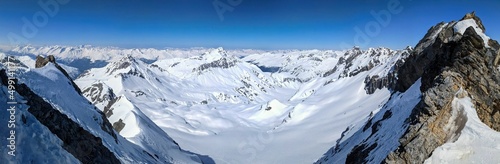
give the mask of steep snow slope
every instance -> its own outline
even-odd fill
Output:
[[[199,154],[206,154],[219,163],[346,163],[417,162],[440,163],[464,160],[482,162],[495,162],[496,158],[484,155],[480,152],[488,151],[497,152],[498,133],[493,130],[497,126],[495,110],[488,109],[498,109],[498,66],[500,59],[498,53],[499,45],[484,34],[484,28],[477,17],[469,15],[459,22],[441,23],[433,27],[414,49],[410,47],[403,50],[392,50],[387,48],[351,49],[339,51],[323,50],[284,50],[270,51],[207,49],[171,50],[100,48],[90,46],[76,47],[65,47],[17,48],[14,52],[40,54],[54,54],[68,60],[84,58],[91,60],[104,60],[108,63],[102,67],[95,67],[80,75],[76,82],[87,99],[104,113],[116,131],[128,141],[137,145],[134,149],[145,149],[153,156],[160,154],[168,158],[200,161],[188,153],[177,151],[178,147],[167,134],[177,141],[181,147]],[[459,88],[467,89],[470,98],[454,97]],[[61,80],[51,71],[46,69],[45,78]],[[49,100],[62,98],[56,93],[48,92]],[[31,58],[21,57],[21,62],[28,64],[33,63]],[[169,142],[156,143],[157,139]],[[104,54],[100,58],[96,54]]]
[[[8,128],[0,128],[0,134],[2,137],[15,139],[15,147],[10,148],[2,148],[1,151],[0,161],[7,163],[32,163],[36,161],[38,163],[80,163],[74,156],[62,148],[63,142],[46,127],[42,124],[32,115],[27,111],[28,107],[26,104],[19,104],[14,107],[13,115],[15,116],[15,125],[14,129]],[[0,95],[0,107],[3,109],[10,109],[12,106],[7,104],[7,98],[10,95],[7,86],[2,84]],[[5,110],[6,113],[0,115],[0,120],[1,120],[7,123],[11,118],[10,111]],[[21,101],[24,99],[19,94],[15,93],[15,100]],[[15,130],[15,134],[11,138],[10,130]],[[15,156],[11,156],[8,152],[13,150],[12,149],[16,151],[12,152]],[[7,146],[8,144],[4,144],[5,142],[1,145]],[[6,140],[9,144],[12,141]]]
[[[153,163],[157,162],[168,163],[200,163],[201,161],[197,155],[180,150],[177,144],[172,140],[162,130],[149,131],[148,135],[157,139],[154,143],[150,140],[145,140],[145,138],[139,138],[135,140],[136,144],[133,144],[122,137],[115,134],[107,120],[103,120],[102,114],[82,96],[78,92],[71,84],[70,79],[63,74],[53,63],[49,63],[41,68],[34,69],[28,68],[20,69],[17,73],[18,84],[24,84],[35,94],[39,96],[56,111],[61,113],[61,116],[66,117],[91,135],[98,137],[103,146],[114,154],[122,163]],[[61,149],[62,144],[57,138],[51,137],[52,132],[60,137],[64,135],[64,131],[58,131],[51,128],[49,132],[43,128],[35,130],[29,129],[35,127],[42,127],[46,126],[56,128],[59,121],[55,116],[52,121],[45,120],[43,125],[32,119],[33,117],[26,110],[24,106],[21,113],[27,117],[30,123],[23,125],[19,133],[20,137],[29,140],[29,138],[23,137],[30,130],[33,140],[38,135],[47,135],[46,139],[47,143],[39,142],[33,145],[34,148],[39,145],[35,152],[24,154],[21,158],[27,160],[34,160],[41,159],[40,162],[53,158],[62,158],[58,160],[72,161],[71,156]],[[54,156],[50,156],[50,154],[37,154],[35,153],[45,148],[55,149]],[[138,124],[142,127],[155,127],[150,121],[149,124]],[[21,148],[28,148],[22,152],[30,149],[22,143]],[[111,162],[111,157],[102,156],[105,161],[107,157]],[[56,124],[54,127],[44,123]],[[34,108],[41,108],[35,104]],[[32,157],[25,157],[31,153]],[[45,106],[43,110],[49,110]],[[65,142],[64,145],[71,144]],[[67,138],[61,138],[66,141]],[[41,118],[36,118],[40,121]],[[143,118],[136,118],[139,120]]]
[[[454,113],[455,117],[465,117],[464,121],[466,121],[465,126],[457,138],[435,149],[431,157],[424,162],[430,164],[435,163],[452,163],[456,164],[461,163],[497,163],[499,159],[496,154],[500,154],[500,132],[493,130],[483,123],[479,118],[470,97],[466,97],[464,98],[455,98],[452,105],[456,113]]]
[[[342,132],[342,137],[337,140],[335,147],[332,148],[320,159],[315,163],[358,163],[362,162],[373,163],[381,163],[386,157],[389,152],[395,150],[399,145],[399,138],[405,133],[407,125],[406,126],[405,121],[409,116],[412,108],[420,101],[421,95],[419,88],[422,82],[418,81],[405,92],[393,94],[390,99],[380,110],[377,114],[371,116],[363,127],[357,129],[349,128]],[[368,148],[373,150],[363,153],[364,145],[373,145],[373,143],[377,143],[377,141],[383,141],[383,144]],[[377,128],[371,127],[372,125]]]
[[[368,95],[365,82],[367,77],[377,76],[384,77],[393,72],[395,63],[407,56],[409,50],[397,51],[381,48],[364,50],[356,49],[341,51],[288,51],[282,53],[292,53],[276,56],[277,51],[264,54],[252,54],[239,59],[219,47],[197,56],[159,60],[151,64],[147,64],[131,56],[125,57],[109,64],[103,68],[92,69],[78,78],[76,82],[83,90],[86,97],[103,111],[114,124],[120,120],[126,124],[120,134],[127,135],[127,128],[136,129],[132,122],[126,123],[132,108],[143,113],[170,135],[184,148],[194,152],[208,155],[221,163],[271,163],[275,161],[294,163],[312,163],[338,139],[329,136],[339,136],[346,127],[358,128],[388,100],[391,92],[384,86]],[[283,60],[282,65],[261,64],[272,60]],[[279,71],[263,72],[264,67],[279,67]],[[116,103],[124,100],[131,103]],[[278,154],[271,152],[288,152]]]

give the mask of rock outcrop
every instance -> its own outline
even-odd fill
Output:
[[[460,22],[440,23],[430,28],[428,32],[394,73],[397,79],[393,85],[394,93],[378,114],[370,115],[364,127],[355,132],[351,132],[352,136],[339,142],[325,154],[317,163],[369,163],[422,163],[431,156],[434,150],[445,143],[456,141],[460,136],[468,120],[463,107],[457,107],[452,104],[455,98],[470,98],[481,121],[493,130],[500,131],[500,81],[499,52],[500,46],[497,41],[492,40],[484,35],[484,27],[480,19],[473,12],[464,16]],[[389,79],[373,76],[365,79],[367,93],[372,92],[378,88],[391,83]],[[399,99],[407,94],[415,96],[404,99]],[[404,106],[411,102],[411,106]],[[399,106],[391,106],[395,104]]]
[[[54,63],[54,64],[56,63],[55,58],[53,55],[48,55],[47,58],[42,57],[42,56],[39,55],[36,57],[35,68],[40,68],[44,66],[48,63],[51,62],[49,63]]]
[[[408,84],[412,83],[421,77],[422,85],[420,89],[423,93],[422,101],[414,109],[408,121],[410,125],[405,134],[400,140],[400,145],[397,150],[389,154],[385,162],[390,163],[421,163],[431,155],[434,149],[448,141],[461,130],[460,125],[452,131],[443,127],[456,122],[465,124],[462,117],[458,117],[453,123],[449,121],[452,115],[452,102],[457,92],[462,98],[466,92],[471,97],[480,119],[487,125],[496,131],[500,131],[500,71],[496,65],[498,53],[498,43],[489,41],[490,45],[485,45],[482,38],[473,27],[468,27],[462,35],[454,30],[455,21],[446,25],[440,23],[441,30],[433,43],[420,52],[416,52],[409,57],[399,73],[398,84],[397,88],[401,91],[408,89]],[[474,19],[479,29],[485,29],[478,17],[472,13],[467,15],[461,20]],[[435,26],[432,30],[438,30]]]

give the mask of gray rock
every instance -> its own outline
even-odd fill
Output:
[[[453,112],[461,112],[451,110],[461,110],[451,108],[451,103],[456,96],[460,97],[471,96],[475,108],[481,120],[487,125],[496,131],[500,131],[500,73],[495,65],[497,64],[498,49],[486,48],[482,39],[475,31],[472,27],[467,28],[462,36],[451,36],[445,31],[450,31],[452,27],[447,27],[443,31],[431,46],[425,48],[421,53],[415,54],[409,58],[403,67],[408,69],[401,69],[399,78],[398,89],[402,90],[406,90],[408,84],[421,77],[422,83],[421,90],[424,95],[421,102],[414,108],[411,116],[408,120],[410,124],[409,128],[400,140],[400,145],[397,150],[389,154],[385,162],[390,163],[421,163],[430,156],[435,149],[448,141],[454,136],[459,135],[467,119],[462,113],[451,122],[449,121]],[[464,19],[472,19],[479,20],[480,28],[484,29],[479,19],[473,13],[465,16]],[[445,42],[444,38],[450,37],[462,37],[455,41]],[[455,127],[450,129],[444,129],[445,125],[455,123]],[[498,42],[489,42],[492,47],[498,47]],[[409,74],[408,70],[420,70],[415,74]],[[469,95],[464,95],[465,90]]]
[[[124,124],[122,119],[118,119],[120,120],[116,122],[114,123],[113,124],[113,128],[119,133],[122,129],[123,131],[124,126],[125,128],[125,122]]]

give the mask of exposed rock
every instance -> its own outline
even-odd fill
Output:
[[[392,67],[392,71],[389,72],[386,76],[382,77],[380,77],[377,75],[371,77],[367,76],[365,79],[364,84],[365,82],[365,88],[364,88],[367,94],[373,94],[377,89],[388,88],[391,92],[392,90],[393,92],[396,87],[398,81],[397,80],[397,73],[401,66],[404,62],[404,59],[399,59]]]
[[[468,120],[463,107],[457,107],[453,105],[453,99],[458,98],[470,97],[481,121],[496,131],[500,131],[500,70],[497,65],[500,45],[496,41],[488,40],[488,47],[472,27],[467,28],[463,34],[454,32],[455,21],[450,23],[441,23],[431,28],[426,35],[418,44],[398,70],[394,71],[397,78],[394,88],[396,92],[392,94],[391,99],[406,91],[420,79],[420,90],[422,94],[417,104],[411,109],[388,109],[380,119],[381,113],[376,114],[378,121],[374,121],[374,117],[370,116],[365,126],[327,152],[317,163],[335,163],[336,159],[329,160],[329,158],[341,158],[345,157],[346,163],[422,163],[431,156],[434,150],[445,143],[456,141],[460,135]],[[384,77],[372,76],[365,79],[366,85],[365,89],[369,93],[385,85],[391,86],[390,80]],[[384,120],[393,116],[390,112],[410,112],[400,110],[411,110],[409,116],[404,122],[396,124],[383,124]],[[388,126],[400,127],[402,131],[389,132],[385,130],[382,135],[379,129],[387,129]],[[473,13],[465,16],[464,19],[474,19],[483,28],[479,19]],[[388,142],[396,144],[382,146],[386,141],[380,139],[388,136],[393,138]],[[380,154],[387,154],[386,158],[381,161]],[[371,135],[364,132],[371,130]],[[387,150],[393,145],[393,150]]]
[[[43,57],[39,55],[36,57],[35,68],[40,68],[44,66],[48,63],[50,62],[52,63],[56,63],[55,57],[52,55],[50,55],[46,58]]]
[[[338,68],[336,65],[333,69],[329,70],[323,74],[323,77],[326,77],[336,72]],[[340,58],[338,63],[340,63],[341,62],[343,58],[342,57]]]
[[[7,56],[2,59],[0,59],[0,64],[1,62],[4,66],[11,67],[23,68],[28,69],[29,67],[16,58],[15,57],[11,57]]]
[[[269,111],[273,108],[269,106],[264,109],[267,111]]]
[[[485,28],[483,24],[482,23],[481,19],[475,15],[475,11],[474,11],[470,13],[468,13],[460,20],[473,19],[474,19],[476,23],[479,27],[480,28],[484,31],[482,32],[485,32]]]
[[[122,129],[123,131],[124,126],[125,128],[125,122],[124,124],[122,119],[118,119],[120,120],[116,122],[114,123],[113,124],[113,128],[119,133]]]
[[[201,73],[201,72],[210,68],[229,68],[235,66],[235,65],[237,62],[237,60],[228,58],[227,57],[223,57],[218,60],[208,63],[203,64],[201,65],[197,68],[193,68],[193,72],[196,72]]]
[[[110,101],[116,98],[116,97],[112,89],[111,88],[107,88],[107,90],[104,90],[104,84],[102,83],[95,83],[90,86],[84,89],[83,91],[83,95],[86,96],[90,97],[90,101],[94,104],[96,104],[101,103],[106,101]]]
[[[462,36],[451,36],[447,31],[451,30],[453,26],[448,26],[441,31],[433,44],[426,48],[420,53],[416,53],[411,56],[399,71],[398,89],[402,91],[406,90],[409,84],[421,77],[422,85],[420,89],[424,93],[421,102],[414,108],[408,121],[410,125],[406,132],[400,140],[400,145],[397,150],[389,154],[385,162],[390,163],[421,163],[431,155],[434,149],[451,140],[458,135],[465,124],[466,118],[461,111],[454,111],[451,105],[454,97],[461,97],[470,96],[480,119],[487,125],[496,131],[500,131],[500,72],[495,66],[499,50],[491,48],[486,48],[482,39],[472,27],[467,28]],[[479,26],[484,29],[479,19],[473,13],[466,15],[463,19],[474,19]],[[445,129],[447,124],[455,124],[454,128]],[[488,42],[494,47],[499,46],[497,42]],[[457,118],[451,118],[454,112],[459,113]],[[456,40],[450,39],[458,37],[462,37]]]
[[[498,66],[500,59],[500,50],[498,50],[498,52],[495,58],[493,65],[496,67],[498,67]]]
[[[111,67],[108,67],[107,71],[106,69],[106,73],[112,74],[116,71],[119,70],[124,69],[130,66],[134,63],[138,63],[137,62],[134,57],[130,56],[132,55],[128,55],[118,60],[120,61],[113,62]]]
[[[107,118],[111,117],[113,114],[113,109],[115,109],[111,107],[115,104],[113,103],[115,103],[122,98],[121,97],[121,96],[117,98],[113,98],[109,100],[107,105],[104,107],[103,112]]]

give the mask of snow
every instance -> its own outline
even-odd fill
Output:
[[[380,124],[378,129],[376,132],[372,132],[372,128],[368,128],[366,131],[362,129],[366,122],[354,124],[356,126],[349,126],[349,130],[344,133],[345,136],[339,141],[339,152],[333,153],[336,147],[332,147],[322,158],[317,160],[326,163],[345,163],[347,156],[355,146],[363,144],[370,146],[378,143],[378,147],[370,152],[365,159],[367,159],[368,163],[380,163],[387,157],[388,153],[395,150],[399,145],[399,140],[405,132],[407,128],[405,121],[409,116],[417,103],[420,102],[421,96],[420,88],[421,82],[419,78],[405,93],[394,93],[386,104],[378,111],[374,111],[372,119],[372,124],[380,120]],[[383,119],[388,111],[392,114],[389,118]],[[365,104],[362,102],[357,102],[360,104]],[[368,108],[372,110],[376,108]]]
[[[453,110],[463,112],[465,113],[466,121],[464,129],[460,131],[460,136],[454,141],[450,141],[435,149],[430,158],[425,161],[426,164],[439,163],[451,163],[455,164],[466,163],[498,163],[500,160],[500,142],[500,133],[490,128],[481,121],[478,116],[470,97],[460,98],[455,98],[452,103]]]
[[[52,46],[29,46],[24,46],[10,47],[7,49],[13,52],[24,54],[44,55],[53,55],[57,58],[62,59],[65,61],[72,61],[78,59],[89,59],[92,61],[111,61],[119,59],[125,55],[129,55],[135,58],[139,58],[151,60],[156,60],[178,58],[183,58],[197,56],[208,51],[217,50],[222,48],[203,48],[199,47],[191,48],[164,48],[160,49],[150,48],[128,48],[130,49],[115,47],[100,47],[87,45],[75,46],[60,46],[56,45]],[[235,56],[241,57],[246,55],[265,52],[261,50],[243,49],[239,49],[237,50],[228,50],[227,52]]]
[[[200,55],[159,60],[149,65],[138,60],[132,61],[127,59],[130,65],[112,72],[108,71],[119,67],[124,59],[117,59],[103,68],[91,69],[88,75],[79,77],[75,82],[84,89],[98,82],[110,87],[116,95],[126,98],[134,106],[133,113],[142,113],[175,140],[183,148],[199,154],[207,154],[218,163],[269,163],[269,161],[278,161],[286,163],[310,163],[315,161],[334,144],[346,127],[358,128],[390,98],[390,92],[386,89],[377,90],[373,95],[366,94],[364,81],[366,77],[375,75],[386,76],[391,69],[390,65],[404,57],[403,52],[382,48],[377,48],[366,50],[339,51],[321,50],[275,51],[251,54],[238,59],[222,48],[208,50]],[[235,62],[234,66],[228,68],[212,67],[200,72],[194,71],[201,65],[222,59]],[[346,58],[354,54],[352,66],[343,66],[328,77],[322,77],[324,73],[335,67],[341,57]],[[369,65],[374,60],[380,61],[372,70],[361,72],[351,77],[338,77],[343,72],[350,72]],[[129,110],[120,110],[125,107],[114,104],[114,115],[110,117],[111,123],[119,119],[124,120]],[[259,67],[280,67],[280,72],[263,72]],[[135,137],[125,137],[135,143],[132,139],[149,134],[142,129]],[[302,80],[285,82],[285,78],[297,78]],[[128,75],[131,70],[143,76]],[[138,90],[144,94],[137,95]],[[272,152],[288,152],[278,154]],[[325,85],[328,80],[333,81]],[[361,53],[358,56],[354,51]],[[139,120],[136,124],[142,124]],[[215,152],[214,147],[218,148]]]
[[[463,35],[467,28],[469,27],[473,27],[473,28],[478,35],[482,38],[486,47],[490,47],[488,43],[490,39],[484,32],[477,24],[474,19],[465,19],[467,20],[463,20],[456,23],[454,27],[454,31],[459,33]]]
[[[148,161],[140,157],[129,154],[144,150],[159,155],[173,162],[192,163],[200,160],[192,154],[182,151],[179,147],[194,153],[206,155],[214,159],[216,163],[313,163],[339,141],[340,145],[347,148],[330,159],[332,163],[342,163],[353,144],[363,142],[369,144],[384,140],[384,146],[368,156],[371,162],[379,163],[387,154],[398,146],[398,140],[406,129],[404,121],[410,114],[411,110],[420,100],[420,79],[405,93],[392,94],[387,88],[377,89],[372,95],[365,92],[365,78],[374,76],[385,77],[393,70],[392,65],[408,56],[410,49],[400,50],[393,50],[386,48],[355,49],[339,51],[325,50],[278,50],[274,51],[207,49],[127,49],[85,46],[75,47],[54,46],[52,47],[17,47],[16,51],[37,54],[53,54],[65,60],[84,58],[109,62],[105,67],[91,69],[85,74],[76,79],[75,83],[83,90],[90,88],[94,85],[102,85],[104,90],[84,93],[85,98],[89,100],[100,98],[103,102],[95,102],[95,106],[103,111],[110,101],[105,96],[115,95],[116,101],[108,108],[114,112],[107,118],[112,124],[122,120],[125,125],[120,134],[124,145],[116,145],[108,138],[104,140],[107,146],[114,150],[127,149],[123,152],[115,152],[122,161],[133,163],[139,160]],[[89,120],[96,112],[91,105],[79,103],[83,98],[74,94],[65,79],[51,63],[45,67],[28,71],[26,77],[36,77],[23,80],[56,107],[96,135],[103,135],[94,120]],[[371,134],[371,130],[361,131],[368,120],[380,121],[388,110],[393,116],[380,122],[383,126],[375,136],[365,140]],[[222,59],[235,63],[229,67],[210,67],[201,71],[197,71],[201,66]],[[155,60],[150,64],[142,62],[139,58]],[[71,110],[80,105],[90,110]],[[34,63],[30,58],[22,59],[23,63]],[[61,89],[53,90],[46,86],[61,86]],[[351,57],[351,63],[338,63]],[[277,68],[277,70],[265,72],[265,68]],[[359,71],[369,66],[374,66],[366,71]],[[334,67],[338,67],[335,72],[330,72]],[[70,103],[61,99],[71,99]],[[64,65],[64,69],[73,70]],[[437,32],[430,37],[437,37]],[[390,136],[385,133],[396,134]]]
[[[194,154],[181,150],[173,140],[153,123],[140,124],[149,120],[141,113],[137,111],[133,111],[134,115],[129,114],[124,121],[130,125],[137,125],[128,127],[124,132],[125,136],[134,138],[129,140],[120,136],[116,139],[101,128],[103,121],[100,113],[85,98],[78,94],[71,84],[69,79],[64,76],[52,63],[48,63],[47,65],[41,68],[26,70],[19,70],[18,74],[19,83],[25,83],[30,89],[49,103],[57,110],[66,115],[72,120],[77,123],[85,130],[102,139],[103,145],[116,155],[118,159],[125,163],[153,163],[158,160],[175,163],[201,163],[200,159]],[[28,153],[23,157],[27,160],[36,159],[41,159],[40,161],[50,160],[56,157],[60,157],[60,159],[55,159],[61,163],[79,163],[60,147],[60,141],[55,137],[51,137],[52,133],[45,128],[40,128],[40,124],[35,122],[33,125],[26,125],[28,129],[21,129],[24,134],[32,134],[32,136],[20,136],[27,144],[22,143],[20,148],[26,148],[25,150],[47,150],[53,154],[45,154]],[[157,154],[159,159],[154,159],[143,152],[148,152],[152,154]],[[28,116],[28,120],[37,120],[31,118],[30,113],[24,112]],[[137,138],[138,130],[144,134]],[[140,123],[134,122],[138,120],[145,120]],[[125,102],[117,104],[130,105]],[[33,157],[26,157],[31,155]]]
[[[43,125],[32,115],[27,110],[29,106],[21,104],[16,106],[16,125],[15,129],[16,147],[15,157],[8,155],[8,148],[4,147],[0,150],[0,161],[7,163],[31,163],[35,161],[38,163],[78,163],[80,162],[62,147],[63,143],[56,135],[52,134],[48,128]],[[3,85],[0,90],[0,108],[4,109],[8,109],[11,107],[7,103],[8,89]],[[9,137],[11,128],[7,128],[7,123],[0,129],[0,134],[4,142],[1,146],[6,146],[7,141],[4,139]],[[4,113],[0,114],[0,120],[6,123],[9,119],[9,111],[3,110]],[[21,97],[15,92],[16,100],[21,100]],[[26,117],[26,123],[22,122],[21,116]]]
[[[250,119],[256,121],[254,122],[266,123],[265,120],[271,119],[275,119],[281,117],[286,114],[288,110],[284,109],[288,106],[287,105],[280,102],[279,101],[279,100],[274,99],[270,101],[267,104],[262,106],[260,110],[250,117],[248,118]]]
[[[118,122],[121,118],[126,125],[119,134],[126,138],[134,137],[135,136],[141,132],[141,131],[140,127],[136,126],[138,125],[136,116],[132,111],[134,110],[135,106],[129,101],[125,98],[121,97],[119,97],[119,99],[115,104],[113,112],[114,114],[109,117],[108,119],[111,123]]]
[[[55,82],[60,79],[59,78],[60,71],[53,65],[55,64],[49,63],[48,62],[47,67],[38,69],[33,69],[33,72],[37,73],[41,76],[43,76],[48,79],[54,82]]]

